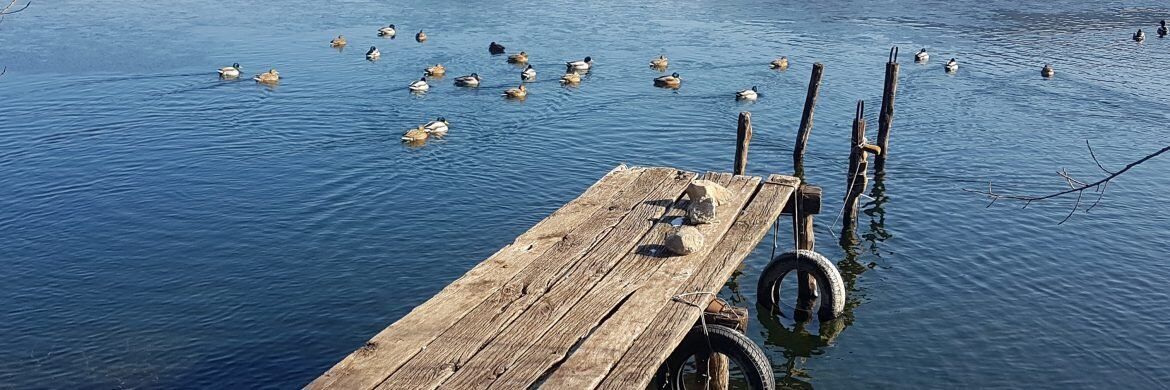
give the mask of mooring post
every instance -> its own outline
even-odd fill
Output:
[[[894,47],[891,51],[889,60],[886,65],[885,78],[881,108],[879,116],[879,124],[876,145],[881,148],[881,152],[875,155],[875,174],[884,174],[885,165],[888,154],[889,135],[894,109],[894,105],[898,82],[899,66],[897,62],[898,48]]]
[[[794,174],[799,177],[804,177],[804,155],[813,124],[815,107],[818,99],[824,68],[822,63],[817,62],[813,64],[804,107],[793,153]],[[800,212],[793,214],[793,228],[797,235],[797,249],[814,250],[813,231],[813,215],[816,213]],[[815,301],[816,281],[806,272],[798,270],[798,309],[808,310]],[[798,202],[800,197],[795,198]]]
[[[732,306],[722,299],[717,299],[711,301],[704,312],[704,317],[707,324],[715,324],[730,327],[742,333],[746,333],[750,314],[746,308]],[[730,368],[728,358],[722,354],[714,353],[705,361],[697,358],[696,367],[699,372],[705,375],[699,375],[700,383],[696,383],[706,389],[726,390],[730,388]],[[701,381],[705,377],[706,381]]]
[[[858,101],[855,118],[853,122],[848,173],[846,180],[847,185],[843,212],[844,216],[841,239],[845,240],[847,236],[852,237],[855,230],[859,207],[859,199],[867,184],[867,150],[876,149],[866,144],[865,134],[866,126],[864,115],[864,101]]]
[[[748,150],[752,135],[751,116],[750,112],[741,112],[738,119],[737,138],[735,156],[735,163],[733,173],[737,175],[742,175],[746,173]]]
[[[815,251],[814,220],[815,214],[819,212],[822,191],[820,187],[805,185],[801,185],[798,189],[794,200],[798,205],[798,212],[793,215],[793,227],[796,237],[797,249]],[[797,307],[803,310],[811,310],[816,298],[817,285],[816,280],[807,271],[797,271],[798,282]]]
[[[815,106],[818,98],[824,66],[818,62],[813,65],[805,103],[793,153],[795,175],[799,177],[803,177],[803,159],[809,136],[813,123],[813,118]]]

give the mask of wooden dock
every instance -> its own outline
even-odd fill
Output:
[[[645,389],[661,365],[703,314],[703,310],[773,225],[801,182],[795,177],[775,175],[765,178],[711,172],[701,176],[727,187],[735,196],[717,208],[718,222],[698,226],[706,243],[700,251],[684,256],[672,256],[663,246],[666,235],[685,213],[688,200],[683,191],[699,175],[670,168],[628,168],[621,166],[610,172],[591,187],[422,304],[372,338],[305,388],[394,389],[474,388]]]

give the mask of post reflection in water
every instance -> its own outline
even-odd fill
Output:
[[[783,351],[784,363],[773,357],[772,365],[777,374],[776,383],[778,388],[812,388],[811,381],[812,377],[803,367],[809,357],[824,354],[825,348],[831,346],[846,327],[852,323],[852,317],[850,311],[855,304],[847,304],[846,313],[841,317],[830,321],[815,323],[810,320],[815,318],[809,311],[799,310],[795,312],[793,324],[787,325],[780,321],[781,315],[769,315],[765,309],[758,307],[759,319],[764,328],[765,344],[778,347]],[[817,326],[816,333],[810,332],[808,327]]]
[[[880,259],[883,253],[879,244],[894,236],[886,229],[885,206],[889,199],[885,192],[884,175],[876,175],[869,195],[871,199],[862,205],[862,212],[871,219],[865,232],[842,232],[839,242],[845,257],[837,262],[847,293],[845,309],[841,316],[831,321],[821,322],[816,321],[817,299],[799,302],[793,306],[783,305],[792,311],[791,317],[783,312],[771,313],[761,306],[757,306],[759,321],[763,326],[764,343],[783,351],[783,363],[774,357],[773,366],[777,376],[776,381],[778,388],[812,388],[812,376],[805,368],[808,358],[826,353],[826,348],[832,346],[845,329],[854,323],[853,310],[860,306],[864,293],[856,284],[861,274],[879,265],[876,261],[864,261],[862,256],[873,256]]]
[[[878,246],[878,242],[883,242],[892,237],[885,227],[885,212],[884,205],[889,199],[885,193],[884,178],[884,174],[875,174],[873,186],[870,194],[871,200],[863,206],[863,213],[871,218],[869,231],[861,235],[862,239],[869,243],[869,249],[872,254],[879,257],[881,256]]]

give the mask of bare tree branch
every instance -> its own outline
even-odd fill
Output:
[[[17,13],[23,11],[28,8],[31,4],[31,0],[25,3],[23,7],[13,10],[13,8],[16,4],[18,0],[9,0],[7,4],[0,8],[0,21],[3,21],[4,17],[8,15]],[[6,67],[2,68],[4,69],[0,69],[0,76],[3,76],[6,72]]]
[[[1107,174],[1112,174],[1114,173],[1104,168],[1097,158],[1088,140],[1086,138],[1086,146],[1092,158],[1096,164],[1101,170]]]
[[[1074,204],[1068,215],[1058,224],[1062,224],[1070,219],[1073,214],[1079,209],[1082,203],[1083,191],[1092,190],[1099,195],[1094,203],[1083,211],[1088,212],[1099,204],[1110,182],[1115,178],[1135,167],[1151,159],[1170,151],[1170,145],[1156,151],[1128,164],[1123,168],[1115,172],[1106,169],[1097,158],[1087,140],[1086,145],[1093,160],[1097,167],[1107,174],[1105,177],[1090,183],[1078,180],[1072,177],[1063,169],[1057,172],[1058,176],[1065,180],[1069,187],[1068,189],[1044,195],[1034,196],[1003,194],[994,192],[990,182],[986,191],[966,189],[964,191],[976,193],[986,196],[991,200],[988,207],[1000,198],[1004,199],[1024,201],[1024,209],[1033,202],[1050,199],[1070,194],[1077,194]]]
[[[1076,192],[1077,196],[1074,204],[1065,218],[1058,222],[1058,225],[1062,224],[1067,221],[1073,216],[1080,206],[1083,193],[1083,191]]]
[[[1086,214],[1098,205],[1103,197],[1104,193],[1108,186],[1110,182],[1105,182],[1099,190],[1097,190],[1098,196],[1095,202],[1087,208],[1085,210]]]
[[[0,16],[14,14],[25,10],[31,5],[31,1],[25,3],[23,7],[15,10],[11,10],[16,4],[17,0],[10,0],[4,7],[0,8]]]

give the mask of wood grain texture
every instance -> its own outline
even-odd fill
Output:
[[[821,197],[821,188],[802,184],[794,195],[792,200],[786,206],[784,210],[793,209],[793,228],[795,233],[797,249],[815,250],[814,212],[805,212],[809,205],[801,203],[813,203],[815,197],[816,208],[819,212]],[[797,298],[797,310],[811,310],[811,306],[815,302],[816,280],[806,271],[797,270],[798,291]],[[799,208],[790,207],[798,204]],[[808,194],[814,190],[816,194]]]
[[[308,389],[338,388],[353,389],[369,389],[381,382],[402,364],[478,304],[490,296],[530,263],[558,243],[564,235],[589,220],[591,215],[604,209],[620,191],[642,175],[647,169],[619,166],[600,179],[580,196],[566,204],[500,250],[449,285],[431,299],[415,308],[408,314],[380,332],[362,347],[350,354],[307,386]]]
[[[803,171],[803,159],[806,149],[808,140],[812,129],[815,109],[816,104],[819,97],[819,90],[824,69],[824,65],[818,62],[813,65],[800,125],[798,131],[793,152],[793,156],[794,168],[797,175],[802,175]]]
[[[899,73],[899,63],[891,61],[887,63],[886,70],[882,102],[879,117],[879,125],[876,144],[881,148],[881,152],[875,156],[875,173],[881,174],[885,172],[885,163],[888,156],[889,134],[891,128],[894,111],[894,106],[897,89]]]
[[[660,241],[661,227],[665,221],[680,213],[680,207],[686,204],[681,199],[686,185],[696,177],[690,174],[671,188],[677,190],[672,196],[660,198],[656,201],[645,203],[645,211],[640,214],[646,223],[639,231],[639,241],[633,245],[601,247],[593,251],[566,274],[564,283],[559,283],[519,318],[496,339],[491,342],[445,383],[441,387],[458,389],[485,388],[490,386],[495,378],[516,366],[515,361],[525,351],[531,350],[548,329],[563,326],[559,322],[565,314],[622,260],[654,237]]]
[[[543,387],[550,388],[581,389],[594,387],[626,352],[636,336],[648,326],[653,317],[650,313],[656,313],[675,294],[681,283],[698,270],[719,241],[708,241],[704,252],[673,258],[659,267],[649,278],[652,283],[647,283],[639,289],[612,315],[603,323],[562,363],[544,380]],[[737,177],[740,187],[729,187],[742,204],[754,195],[759,185],[758,177],[743,182],[743,177]],[[737,218],[733,225],[740,225],[738,207],[732,216]],[[652,374],[653,370],[645,374]]]
[[[616,388],[645,388],[657,368],[703,311],[669,299],[676,294],[704,288],[716,292],[766,233],[800,180],[776,174],[761,184],[759,178],[711,172],[704,177],[725,185],[736,196],[718,208],[719,222],[698,226],[706,243],[701,251],[685,256],[670,256],[662,244],[672,220],[685,214],[684,189],[697,175],[668,168],[617,168],[570,202],[385,330],[305,388],[415,389],[450,388],[591,388],[600,385]],[[691,301],[705,307],[710,296],[691,296]],[[637,373],[632,368],[651,367]]]
[[[741,112],[739,115],[737,130],[737,138],[735,156],[735,161],[733,169],[733,174],[737,175],[741,175],[745,174],[748,160],[748,154],[750,143],[752,136],[751,116],[750,112]]]
[[[660,217],[666,210],[665,206],[646,204],[664,198],[673,198],[683,191],[693,174],[678,177],[677,170],[662,168],[648,170],[637,180],[623,189],[606,213],[596,214],[587,222],[572,233],[535,261],[519,275],[465,316],[390,376],[379,388],[424,389],[436,387],[445,379],[460,369],[489,342],[506,333],[513,321],[537,302],[557,284],[572,279],[566,272],[590,254],[610,248],[631,248],[652,226],[647,220]]]
[[[681,341],[687,332],[697,321],[703,310],[714,296],[710,294],[687,295],[690,304],[671,300],[670,296],[694,292],[718,292],[745,258],[768,232],[770,225],[779,215],[783,207],[799,184],[799,179],[773,174],[760,188],[756,195],[732,228],[712,251],[700,268],[668,296],[661,296],[662,307],[644,330],[639,333],[620,360],[605,376],[598,388],[609,389],[645,389],[649,383],[653,373]]]
[[[732,226],[740,212],[758,186],[759,178],[741,176],[729,177],[725,174],[715,174],[713,180],[724,185],[734,196],[717,208],[718,222],[696,226],[707,244],[700,250],[685,256],[671,256],[662,251],[652,252],[644,250],[633,253],[625,259],[591,291],[573,307],[569,313],[526,351],[492,383],[492,389],[511,389],[525,387],[535,382],[554,367],[563,367],[562,361],[567,355],[593,352],[592,346],[605,347],[604,343],[586,345],[608,323],[620,316],[619,322],[636,317],[648,322],[650,318],[646,313],[652,313],[663,306],[657,298],[664,293],[656,291],[673,291],[684,278],[679,277],[680,271],[694,267],[701,263]],[[642,247],[652,249],[661,244],[665,233],[671,229],[664,224],[661,235],[648,235]],[[582,388],[574,385],[561,385],[545,383],[547,388]],[[628,332],[629,328],[617,324],[611,332]],[[615,354],[609,366],[621,355]]]

